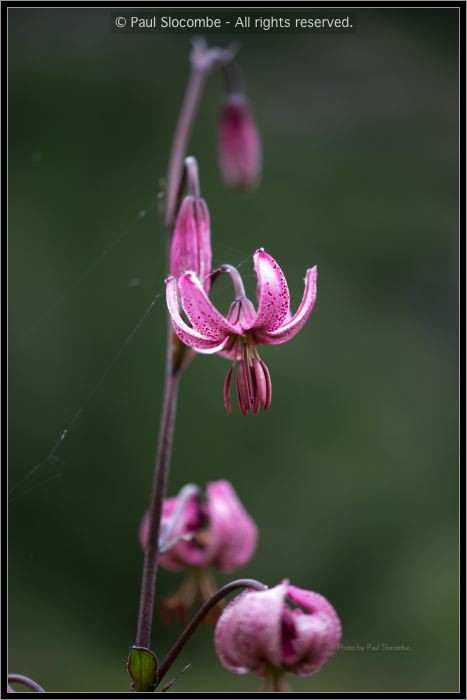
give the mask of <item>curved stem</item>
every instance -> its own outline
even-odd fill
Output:
[[[238,301],[245,299],[246,295],[241,275],[235,267],[229,264],[223,264],[212,273],[213,279],[219,275],[223,273],[228,274],[231,279],[233,285],[236,298],[235,300]]]
[[[224,64],[223,66],[224,74],[226,82],[227,89],[229,94],[234,94],[243,93],[243,84],[238,64],[233,58],[231,61]]]
[[[188,140],[207,72],[199,69],[192,69],[181,110],[175,133],[169,160],[169,167],[167,176],[166,205],[165,223],[168,230],[172,229],[175,217],[180,184],[182,179],[184,161]]]
[[[229,583],[221,588],[202,606],[174,644],[160,665],[158,671],[157,683],[159,684],[185,645],[204,618],[220,600],[230,593],[241,588],[252,588],[259,591],[266,590],[268,587],[264,584],[253,579],[240,579]]]
[[[24,685],[34,692],[46,692],[40,685],[31,679],[23,675],[19,674],[8,674],[8,683],[18,683]]]
[[[184,161],[189,137],[194,119],[207,76],[216,66],[220,66],[229,71],[231,76],[230,81],[234,80],[233,75],[239,76],[238,71],[235,66],[230,66],[233,62],[235,49],[209,48],[202,41],[198,41],[194,46],[191,58],[191,73],[183,101],[172,144],[169,160],[169,166],[167,175],[166,194],[165,224],[169,234],[173,227],[175,219],[179,194],[183,175]]]

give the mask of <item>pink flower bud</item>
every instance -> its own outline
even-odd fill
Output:
[[[170,258],[170,273],[176,280],[187,271],[193,271],[201,281],[205,290],[208,291],[210,286],[211,262],[212,257],[210,235],[210,220],[208,208],[204,199],[190,195],[186,195],[183,200],[176,219],[171,245]]]
[[[221,480],[207,484],[206,497],[202,500],[197,493],[187,500],[170,534],[169,543],[159,558],[159,564],[172,571],[180,570],[187,566],[204,567],[213,567],[226,572],[233,571],[246,563],[251,557],[256,547],[257,535],[257,527],[242,505],[229,481]],[[176,508],[178,498],[164,499],[161,526],[161,530],[167,527]],[[140,540],[144,549],[147,539],[149,526],[147,513],[143,519],[140,529]]]
[[[307,676],[319,671],[336,652],[341,636],[341,624],[333,607],[322,595],[290,585],[286,580],[267,591],[247,591],[236,598],[226,607],[217,623],[215,634],[215,647],[222,664],[228,669],[238,674],[254,671],[261,676],[266,676],[270,673],[279,687],[281,672],[290,671],[301,676]]]
[[[206,497],[201,496],[198,489],[192,485],[185,486],[177,497],[165,499],[162,513],[159,564],[174,572],[190,566],[188,574],[181,586],[175,593],[161,601],[161,612],[164,620],[169,622],[172,612],[184,625],[188,620],[188,612],[195,600],[201,605],[217,591],[210,567],[226,572],[232,571],[247,562],[255,550],[257,538],[257,529],[255,523],[245,510],[229,482],[221,480],[207,484]],[[142,547],[146,546],[149,528],[148,514],[146,513],[140,525],[140,540]],[[222,601],[212,610],[207,622],[215,622],[223,605]]]
[[[229,94],[225,100],[221,110],[219,129],[219,158],[221,171],[225,182],[228,186],[246,189],[250,189],[256,185],[260,177],[261,165],[261,147],[259,134],[247,98],[242,94]]]

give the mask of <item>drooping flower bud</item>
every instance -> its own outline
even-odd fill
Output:
[[[202,283],[205,291],[209,291],[210,284],[211,264],[212,256],[210,234],[210,220],[208,208],[205,201],[200,196],[188,195],[183,198],[176,220],[171,244],[170,257],[170,273],[176,280],[187,271],[194,271]]]
[[[219,159],[221,172],[225,183],[229,186],[242,189],[251,189],[258,183],[261,171],[261,145],[258,130],[248,101],[245,95],[241,93],[232,93],[227,96],[222,106],[219,125]]]
[[[215,634],[215,647],[222,664],[228,669],[238,674],[254,672],[265,678],[266,690],[283,690],[283,675],[286,670],[301,676],[311,675],[321,669],[336,652],[341,636],[341,624],[336,612],[329,602],[319,594],[292,586],[286,581],[266,591],[247,591],[236,598],[226,607],[217,623]]]
[[[206,497],[202,498],[196,493],[186,501],[177,521],[174,525],[170,538],[173,545],[160,554],[159,563],[165,568],[175,571],[180,570],[188,566],[213,567],[225,572],[233,571],[247,562],[252,555],[256,546],[257,528],[251,516],[247,513],[230,483],[224,479],[207,484]],[[177,506],[178,497],[164,499],[161,526],[161,530],[167,525]],[[140,540],[143,548],[146,544],[148,533],[147,513],[142,520],[140,531]]]
[[[165,533],[164,542],[160,542],[161,551],[158,562],[166,569],[176,571],[189,567],[190,571],[181,588],[168,598],[162,601],[162,608],[167,619],[172,610],[183,623],[187,620],[187,612],[196,598],[200,604],[212,596],[216,589],[210,568],[214,568],[224,572],[230,572],[244,565],[251,557],[256,547],[257,537],[257,526],[244,508],[231,484],[224,480],[208,483],[204,498],[196,488],[185,487],[177,497],[164,499],[160,531]],[[140,525],[140,541],[143,548],[146,546],[149,529],[148,513],[146,513]]]

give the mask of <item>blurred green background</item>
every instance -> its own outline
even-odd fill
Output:
[[[207,85],[189,151],[199,159],[203,191],[212,212],[214,263],[240,264],[251,295],[255,293],[251,254],[263,245],[282,265],[291,288],[293,310],[299,304],[306,267],[319,265],[319,295],[313,316],[295,341],[261,351],[272,375],[274,396],[271,410],[256,417],[224,412],[221,387],[228,364],[219,357],[199,357],[182,382],[169,491],[172,495],[185,483],[228,478],[260,527],[260,542],[253,560],[238,573],[274,584],[283,578],[326,595],[342,617],[345,645],[381,643],[410,646],[409,652],[340,652],[316,677],[290,680],[299,691],[456,691],[458,683],[458,15],[456,9],[357,10],[357,31],[352,34],[248,34],[241,43],[240,63],[264,142],[264,177],[256,194],[238,195],[225,189],[218,175],[215,131],[224,81],[216,73]],[[134,638],[142,559],[136,532],[149,495],[161,399],[165,335],[165,301],[161,295],[128,343],[122,347],[164,285],[164,235],[155,204],[159,178],[164,175],[173,130],[188,73],[189,35],[119,35],[110,31],[110,10],[9,8],[9,225],[10,345],[9,670],[30,675],[51,691],[126,692],[125,659]],[[255,691],[260,685],[256,676],[237,677],[222,669],[213,649],[211,628],[204,628],[177,661],[174,670],[193,664],[175,685],[178,691]],[[182,628],[155,623],[153,646],[162,656]],[[179,585],[181,576],[161,570],[158,591],[166,595]],[[213,296],[226,309],[227,299],[220,286]]]

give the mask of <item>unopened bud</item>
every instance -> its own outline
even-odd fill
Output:
[[[202,283],[206,292],[210,289],[211,261],[212,257],[210,235],[210,221],[209,212],[205,201],[200,197],[188,195],[183,200],[176,219],[171,245],[170,260],[170,273],[176,280],[187,271],[195,272]]]
[[[223,104],[220,118],[219,131],[219,160],[223,179],[228,186],[244,189],[251,189],[258,183],[261,172],[261,145],[259,135],[248,100],[242,93],[228,95]]]

